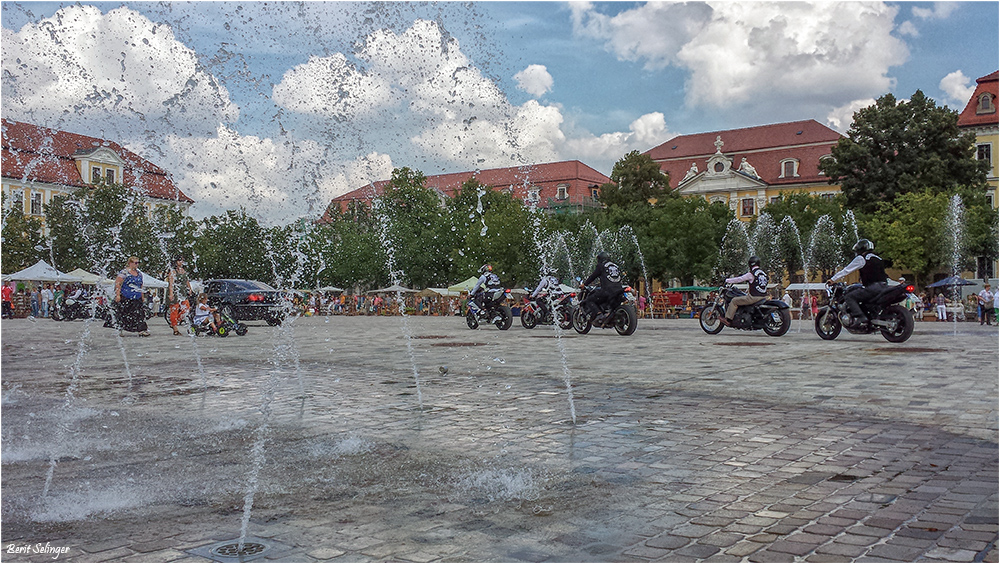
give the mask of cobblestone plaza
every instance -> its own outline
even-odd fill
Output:
[[[256,561],[687,562],[998,561],[998,336],[995,328],[971,323],[918,323],[910,341],[896,346],[877,336],[842,335],[834,342],[821,341],[806,321],[781,338],[730,330],[708,337],[694,320],[642,320],[631,338],[600,329],[583,336],[549,327],[469,330],[461,317],[310,317],[273,328],[253,323],[244,337],[174,337],[162,319],[151,320],[151,337],[119,336],[97,323],[15,319],[2,322],[2,559],[6,561],[167,562],[236,561],[210,549],[240,538],[260,548]]]

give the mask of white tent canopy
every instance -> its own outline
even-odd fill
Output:
[[[14,273],[4,276],[5,280],[24,281],[53,282],[81,282],[82,278],[60,272],[43,260],[39,260],[35,265]]]
[[[81,283],[88,285],[95,285],[102,281],[99,275],[91,273],[81,268],[77,268],[67,274],[81,278]]]
[[[367,292],[370,294],[391,293],[415,293],[418,291],[403,287],[395,283],[394,285],[384,288],[371,291]]]
[[[333,286],[325,286],[317,289],[317,291],[322,292],[344,292],[344,289]]]

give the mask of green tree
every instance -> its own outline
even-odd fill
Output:
[[[709,280],[719,259],[719,249],[728,224],[734,214],[724,203],[710,203],[702,198],[669,198],[656,205],[657,216],[650,226],[649,243],[645,247],[650,259],[651,275],[662,280],[678,278],[682,285],[693,285],[696,280]]]
[[[196,263],[196,275],[204,279],[219,278],[250,279],[273,283],[276,278],[266,239],[267,233],[255,218],[247,214],[245,209],[241,207],[236,210],[229,210],[224,215],[205,218],[202,222],[202,230],[194,246],[194,255]]]
[[[879,206],[878,212],[865,222],[865,231],[876,244],[876,249],[880,256],[890,261],[894,267],[909,269],[915,273],[918,282],[923,282],[940,266],[950,261],[945,234],[945,219],[948,213],[949,199],[947,194],[925,190],[899,196],[894,203],[884,203]]]
[[[35,246],[46,246],[42,233],[42,225],[40,219],[23,214],[23,210],[9,209],[6,193],[1,200],[4,214],[2,233],[2,270],[6,273],[12,273],[28,267],[34,264],[40,259],[50,262],[48,250],[36,251]]]
[[[639,203],[648,205],[649,200],[663,198],[669,191],[669,177],[663,173],[660,167],[649,155],[641,154],[637,151],[631,151],[614,164],[610,178],[611,183],[606,183],[600,187],[599,201],[608,206],[628,206],[632,204]]]
[[[952,192],[959,186],[984,189],[989,163],[973,159],[975,138],[973,133],[962,134],[958,127],[958,112],[941,107],[917,89],[909,101],[897,101],[892,94],[884,94],[874,105],[857,111],[847,137],[840,139],[832,152],[833,159],[824,159],[819,166],[828,177],[831,184],[840,184],[849,208],[865,213],[874,213],[882,203],[891,203],[899,195],[930,189],[936,192]]]

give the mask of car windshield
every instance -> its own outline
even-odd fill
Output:
[[[232,284],[234,290],[239,291],[276,291],[275,289],[265,283],[257,281],[233,281]]]

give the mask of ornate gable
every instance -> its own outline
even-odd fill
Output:
[[[677,188],[684,195],[718,193],[746,190],[755,190],[766,187],[767,183],[758,178],[754,169],[743,159],[740,171],[733,168],[733,160],[722,152],[723,143],[721,136],[717,136],[715,143],[716,152],[706,160],[706,170],[698,173],[696,161],[692,163],[692,167]]]

